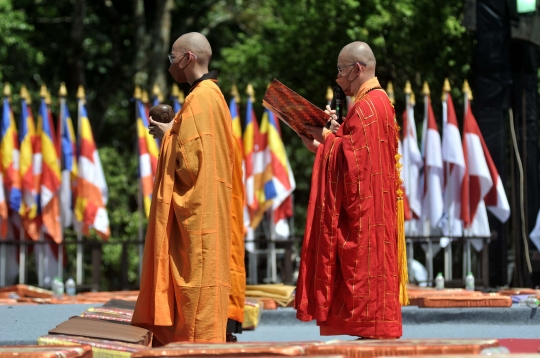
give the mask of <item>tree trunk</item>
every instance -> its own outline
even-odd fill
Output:
[[[153,25],[152,34],[152,48],[150,56],[151,61],[148,69],[149,77],[148,85],[152,86],[157,84],[164,96],[168,93],[167,84],[167,75],[166,71],[169,63],[167,57],[170,50],[171,17],[171,13],[174,7],[174,0],[158,0],[156,3],[155,21]]]

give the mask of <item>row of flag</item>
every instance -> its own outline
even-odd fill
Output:
[[[402,142],[401,147],[403,167],[402,175],[409,208],[406,215],[408,235],[418,235],[441,234],[445,236],[476,236],[483,237],[491,235],[487,215],[488,209],[500,222],[506,222],[510,215],[510,208],[502,182],[471,109],[470,102],[472,98],[470,89],[466,81],[463,88],[465,108],[464,113],[463,127],[460,135],[457,118],[451,95],[449,81],[445,80],[442,102],[443,111],[442,115],[443,131],[441,136],[431,104],[430,91],[426,82],[423,87],[424,103],[424,113],[422,137],[418,142],[414,113],[415,99],[409,82],[406,86],[406,108],[403,114]],[[473,240],[473,246],[479,251],[482,247],[482,240]]]
[[[271,234],[275,239],[284,239],[290,237],[290,230],[287,219],[293,216],[292,193],[296,186],[294,178],[281,137],[279,122],[270,111],[265,110],[259,126],[253,106],[254,99],[252,86],[249,84],[243,134],[240,115],[238,88],[233,87],[233,95],[229,106],[232,122],[233,134],[243,152],[243,167],[245,191],[245,197],[244,220],[246,232],[246,241],[253,240],[254,231],[258,226],[266,213],[269,213],[273,224]],[[148,132],[150,101],[147,94],[137,87],[134,94],[138,137],[139,171],[140,185],[144,210],[148,217],[151,199],[153,178],[155,176],[159,150],[159,143]],[[175,112],[180,111],[184,98],[183,94],[175,84],[171,93],[172,106]],[[160,93],[159,88],[154,87],[151,105],[156,105],[163,102],[163,98]],[[251,251],[254,247],[248,243],[246,247]]]
[[[110,235],[108,215],[106,209],[108,194],[105,178],[87,114],[84,90],[81,85],[77,94],[79,127],[77,138],[66,100],[67,92],[63,82],[59,94],[59,113],[56,128],[50,105],[50,94],[44,85],[41,87],[37,123],[33,115],[31,98],[24,85],[20,89],[20,121],[17,127],[12,110],[10,85],[6,83],[3,93],[3,102],[0,129],[0,181],[4,183],[0,187],[0,238],[4,239],[18,231],[20,238],[35,240],[40,240],[41,234],[59,244],[63,242],[63,229],[72,225],[84,235],[88,235],[91,228],[105,240]]]

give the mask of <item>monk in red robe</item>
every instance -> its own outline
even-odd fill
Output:
[[[356,101],[335,133],[330,129],[306,126],[307,131],[314,139],[301,135],[303,142],[316,156],[313,168],[310,198],[296,296],[297,318],[303,321],[317,320],[322,335],[350,335],[365,338],[399,338],[402,334],[401,305],[407,303],[406,284],[407,280],[403,228],[403,207],[398,158],[398,130],[393,106],[375,76],[376,59],[368,45],[361,42],[353,42],[343,48],[338,57],[338,83],[347,95],[355,95]]]
[[[154,346],[177,342],[225,342],[229,314],[236,319],[243,319],[243,292],[233,291],[233,296],[241,295],[242,300],[234,299],[235,307],[230,308],[231,280],[236,291],[243,289],[238,285],[245,284],[245,274],[240,267],[231,267],[231,262],[236,262],[231,255],[231,239],[244,240],[241,234],[243,224],[241,203],[243,196],[241,160],[239,162],[232,131],[232,121],[227,104],[217,84],[217,73],[207,71],[212,51],[206,38],[198,33],[189,33],[180,37],[173,45],[169,71],[178,83],[188,82],[192,86],[182,108],[170,124],[151,120],[150,134],[162,139],[145,244],[140,291],[132,320],[133,325],[146,328],[154,332]]]

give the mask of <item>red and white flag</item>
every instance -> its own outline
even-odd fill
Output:
[[[431,104],[430,98],[426,95],[426,109],[423,127],[422,152],[424,159],[424,172],[423,178],[424,188],[423,192],[422,219],[429,220],[429,226],[432,228],[437,228],[443,214],[443,163],[441,149],[441,139]]]
[[[464,119],[463,144],[463,149],[466,165],[466,170],[462,186],[462,195],[461,216],[465,228],[469,230],[469,234],[475,235],[490,236],[490,231],[485,208],[489,209],[501,222],[506,222],[510,215],[510,207],[499,175],[491,157],[477,123],[473,115],[469,104],[467,104]]]
[[[402,178],[412,217],[420,218],[422,211],[423,189],[419,184],[421,171],[423,167],[424,163],[420,150],[418,146],[418,141],[414,116],[414,103],[407,103],[407,108],[403,114],[403,156],[402,160],[403,164],[402,174]]]
[[[450,94],[448,92],[447,100],[443,102],[443,125],[442,152],[442,157],[444,165],[445,183],[443,198],[444,198],[444,208],[443,221],[439,224],[444,235],[458,236],[462,236],[462,223],[460,219],[461,209],[461,188],[465,171],[465,161],[457,119],[453,102]]]

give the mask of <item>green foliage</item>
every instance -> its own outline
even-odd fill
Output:
[[[416,94],[418,118],[422,118],[423,108],[420,92],[423,81],[427,81],[431,87],[435,113],[440,113],[439,99],[444,78],[449,77],[459,118],[461,109],[459,93],[463,80],[469,76],[473,40],[461,25],[463,0],[436,1],[430,0],[294,0],[203,0],[197,1],[175,0],[171,15],[171,43],[184,32],[199,31],[207,36],[212,45],[214,55],[211,66],[220,71],[220,85],[227,98],[232,84],[236,83],[246,104],[244,90],[249,82],[255,86],[258,118],[262,116],[260,101],[268,84],[274,76],[320,107],[324,107],[326,88],[335,84],[337,57],[342,47],[351,41],[364,41],[371,45],[377,59],[377,75],[383,87],[392,80],[395,88],[396,112],[399,121],[404,107],[403,87],[409,79]],[[157,19],[157,4],[164,0],[109,0],[105,1],[61,0],[0,0],[0,80],[12,82],[14,93],[25,83],[35,99],[41,84],[46,82],[54,96],[62,80],[67,84],[72,118],[76,118],[75,92],[81,83],[86,88],[89,116],[102,159],[110,194],[108,207],[111,224],[111,243],[138,238],[136,133],[132,97],[135,75],[157,68],[166,73],[168,65],[165,53],[162,62],[138,61],[138,55],[145,44],[137,34],[144,33],[152,40]],[[299,138],[283,125],[283,138],[298,185],[295,194],[296,234],[302,236],[309,193],[313,155],[304,148]],[[119,289],[121,245],[104,245],[102,283],[107,288]],[[129,253],[129,279],[132,284],[136,282],[138,257],[135,245]],[[143,3],[144,17],[135,19],[136,5]],[[142,78],[149,88],[152,84],[153,78]],[[74,262],[70,261],[68,271],[74,274]],[[69,258],[74,258],[75,247],[70,247]],[[88,264],[85,277],[89,278],[91,268]],[[53,111],[57,111],[57,102],[53,100]],[[87,252],[86,262],[91,262]]]

